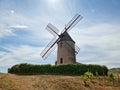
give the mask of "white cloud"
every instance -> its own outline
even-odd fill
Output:
[[[79,47],[80,45],[81,50],[78,55],[79,61],[78,59],[79,62],[92,63],[104,64],[106,65],[115,66],[115,64],[113,65],[109,65],[115,62],[120,64],[119,56],[120,50],[120,39],[119,41],[120,35],[120,29],[119,25],[110,23],[102,23],[100,24],[94,24],[93,26],[87,27],[83,27],[81,30],[81,27],[76,28],[76,27],[71,30],[70,33],[73,38],[73,41],[74,39]],[[13,10],[12,10],[5,12],[0,13],[0,39],[5,37],[8,36],[15,36],[14,30],[16,30],[19,28],[29,30],[32,35],[31,34],[28,38],[27,36],[24,38],[33,43],[40,43],[40,45],[44,43],[46,43],[45,46],[47,45],[52,38],[53,37],[46,29],[45,31],[45,27],[49,22],[51,23],[60,29],[63,29],[66,22],[67,23],[72,18],[70,13],[66,6],[66,5],[61,4],[63,5],[59,5],[60,7],[55,8],[57,5],[50,7],[45,11],[44,10],[42,11],[47,12],[42,14],[40,13],[37,15],[34,14],[34,16],[32,18],[23,14],[18,13]],[[34,61],[32,62],[38,61],[41,59],[39,55],[42,49],[39,47],[33,47],[28,45],[16,46],[9,46],[9,43],[8,45],[3,47],[5,49],[9,51],[9,52],[0,51],[0,66],[6,66],[13,65],[17,63],[22,63],[27,61],[28,63]],[[38,63],[45,63],[42,61]],[[50,61],[46,61],[44,62],[48,62]],[[94,12],[94,10],[91,11]],[[50,64],[52,62],[51,60]],[[62,17],[61,15],[62,12]],[[51,10],[52,8],[52,12]],[[67,13],[66,11],[67,9]]]
[[[3,38],[7,36],[12,36],[17,35],[14,33],[14,29],[12,28],[23,28],[27,29],[28,27],[26,23],[27,20],[23,17],[22,16],[17,14],[12,10],[9,12],[10,11],[5,11],[1,13],[0,14],[0,38]]]
[[[25,25],[14,25],[9,27],[14,28],[26,29],[29,27]]]
[[[32,56],[34,56],[34,54],[38,55],[38,57],[36,57],[36,58],[40,58],[39,55],[41,48],[37,47],[28,46],[28,45],[22,45],[22,46],[15,47],[15,46],[5,46],[5,47],[3,47],[5,50],[7,50],[8,52],[6,52],[6,55],[5,54],[3,56],[6,56],[1,58],[1,61],[3,61],[3,60],[9,60],[12,57],[12,59],[16,59],[16,58],[20,60],[25,60],[26,59],[26,60],[29,58],[32,60],[33,59]],[[35,59],[35,57],[34,58]],[[5,53],[5,52],[4,53]]]
[[[16,64],[21,63],[32,63],[30,62],[34,63],[38,62],[37,63],[39,62],[40,63],[45,63],[44,60],[43,61],[40,55],[41,50],[43,50],[43,48],[39,47],[34,47],[26,45],[21,45],[23,46],[5,46],[1,47],[8,51],[9,52],[4,51],[0,51],[0,67],[6,67],[4,66],[8,67],[9,65],[9,67]]]
[[[49,17],[41,15],[32,17],[32,18],[28,16],[24,15],[23,15],[19,13],[14,12],[14,14],[10,14],[10,12],[9,11],[5,11],[2,13],[0,13],[0,39],[8,36],[17,36],[14,30],[22,30],[22,29],[30,31],[28,32],[31,33],[31,36],[27,36],[29,37],[28,39],[26,35],[26,39],[37,42],[40,40],[47,39],[51,38],[52,40],[53,36],[46,30],[45,29],[46,25],[47,25],[49,20],[47,20]]]
[[[106,65],[109,67],[113,67],[114,66],[119,67],[120,63],[119,57],[120,49],[120,28],[118,24],[108,23],[104,23],[100,24],[97,24],[89,27],[81,28],[83,29],[73,28],[76,30],[71,30],[70,35],[71,33],[71,35],[78,45],[79,47],[80,45],[81,50],[78,55],[77,57],[79,58],[79,62],[88,63],[92,63]],[[118,65],[115,65],[116,64]]]
[[[85,44],[89,44],[90,45],[99,47],[104,48],[102,47],[107,48],[106,44],[107,45],[108,45],[112,47],[113,46],[120,45],[120,39],[119,41],[120,35],[120,29],[119,25],[109,24],[98,24],[100,25],[96,25],[89,27],[85,28],[87,27],[81,28],[83,29],[73,28],[75,29],[70,31],[71,36],[75,39],[76,43],[80,44],[81,47],[85,45]]]
[[[0,38],[2,38],[6,36],[14,36],[15,35],[12,31],[14,30],[10,28],[6,25],[2,24],[0,24]]]

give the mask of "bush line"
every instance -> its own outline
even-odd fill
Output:
[[[95,76],[96,74],[97,71],[99,75],[107,75],[108,69],[106,66],[95,65],[89,64],[90,65],[84,64],[75,64],[59,65],[49,65],[51,64],[43,65],[36,65],[24,63],[20,64],[15,65],[8,69],[8,73],[18,74],[29,75],[37,75],[42,74],[57,75],[82,75],[86,72],[89,71],[93,73]]]

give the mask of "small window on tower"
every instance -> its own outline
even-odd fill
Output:
[[[60,58],[60,64],[64,63],[63,62],[63,58]]]

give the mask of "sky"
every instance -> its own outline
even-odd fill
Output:
[[[40,54],[42,51],[50,41],[54,38],[52,34],[50,33],[45,29],[48,23],[52,24],[59,29],[60,32],[64,29],[65,25],[71,20],[73,16],[77,13],[83,16],[83,19],[73,28],[69,32],[69,33],[74,41],[75,41],[77,46],[79,46],[80,50],[78,54],[76,55],[77,61],[78,62],[86,64],[94,64],[105,65],[109,68],[111,68],[120,67],[120,9],[120,0],[0,0],[0,72],[7,72],[8,68],[16,64],[24,63],[39,64],[54,64],[56,60],[57,50],[57,49],[49,55],[49,56],[45,61],[41,58]]]

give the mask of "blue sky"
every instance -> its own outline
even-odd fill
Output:
[[[45,48],[47,44],[51,41],[53,37],[45,28],[48,23],[52,23],[55,27],[56,26],[61,32],[66,24],[70,21],[73,16],[77,13],[82,14],[83,18],[69,33],[73,39],[76,43],[76,45],[80,47],[80,51],[78,55],[76,56],[77,60],[77,62],[88,64],[96,64],[105,65],[109,68],[118,67],[120,67],[120,56],[119,58],[120,52],[120,9],[119,11],[120,5],[120,0],[0,0],[0,72],[7,72],[7,69],[13,65],[21,63],[43,64],[53,64],[56,60],[56,52],[57,48],[46,60],[43,60],[40,56],[41,51]]]

